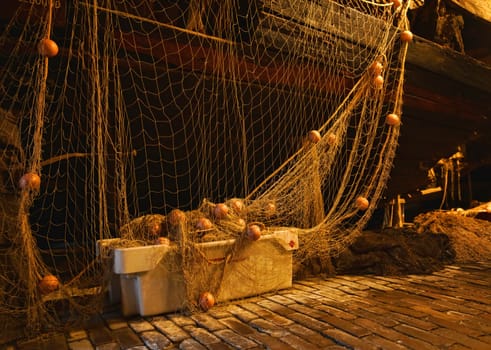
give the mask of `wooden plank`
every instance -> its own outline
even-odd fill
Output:
[[[475,16],[480,18],[486,21],[491,23],[491,1],[475,0],[447,0],[451,3],[467,11]]]
[[[23,23],[26,21],[46,21],[47,12],[49,8],[50,0],[2,0],[2,11],[0,11],[0,21],[8,22],[15,18]],[[53,22],[54,26],[61,27],[66,25],[66,13],[67,9],[66,4],[66,0],[53,0]]]
[[[429,71],[437,74],[444,78],[457,81],[463,85],[474,87],[487,93],[491,94],[491,67],[473,58],[444,47],[423,38],[415,37],[413,41],[409,46],[407,54],[407,64],[412,65],[424,71]]]

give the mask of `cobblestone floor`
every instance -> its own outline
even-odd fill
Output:
[[[85,329],[74,329],[67,334],[52,334],[6,347],[10,350],[45,349],[53,350],[174,349],[201,350],[206,349],[270,349],[277,350],[306,349],[491,349],[491,261],[474,264],[449,266],[430,275],[414,275],[399,277],[369,276],[339,276],[325,279],[317,278],[298,281],[289,289],[224,305],[218,305],[207,312],[188,315],[171,314],[154,317],[125,319],[116,312],[101,315]]]

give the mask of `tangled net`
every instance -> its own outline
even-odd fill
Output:
[[[406,14],[410,2],[351,0],[336,1],[208,0],[143,2],[134,0],[76,0],[68,2],[48,0],[34,3],[21,2],[9,22],[2,22],[0,100],[0,155],[0,245],[0,321],[6,332],[24,322],[31,333],[47,327],[60,327],[70,320],[79,320],[100,310],[110,269],[110,250],[97,254],[97,241],[118,238],[119,247],[174,243],[180,254],[173,264],[178,265],[190,284],[201,277],[193,272],[192,261],[202,262],[196,242],[233,239],[230,257],[243,249],[250,226],[253,236],[285,227],[299,235],[300,245],[294,256],[297,261],[336,255],[351,243],[368,221],[386,185],[397,145],[402,107],[404,64],[410,36]],[[215,211],[225,204],[228,211],[224,219]]]
[[[437,211],[418,215],[414,220],[416,230],[421,233],[423,232],[442,233],[448,236],[455,251],[455,261],[465,263],[488,260],[491,255],[491,222],[470,216],[466,216],[464,212],[454,211]]]

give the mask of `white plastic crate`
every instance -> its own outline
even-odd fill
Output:
[[[110,287],[110,295],[114,302],[121,301],[122,313],[126,316],[135,315],[148,316],[180,310],[186,303],[186,289],[183,275],[175,263],[177,247],[164,245],[149,245],[149,246],[125,248],[114,248],[114,263],[113,270],[114,274],[119,275],[119,286],[113,281]],[[292,251],[298,248],[298,234],[285,230],[281,230],[273,233],[264,235],[257,241],[248,243],[227,262],[218,294],[215,296],[218,302],[242,298],[291,287],[292,283]],[[219,241],[196,244],[208,263],[202,265],[201,273],[220,277],[229,248],[233,246],[234,240]],[[99,241],[99,245],[106,245],[104,240]],[[199,293],[191,296],[197,300]]]

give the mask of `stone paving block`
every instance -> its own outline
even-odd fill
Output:
[[[237,305],[231,305],[227,306],[227,311],[231,314],[243,321],[247,322],[258,317],[258,315],[243,308]]]
[[[279,338],[282,342],[284,342],[288,344],[295,349],[310,350],[315,350],[319,349],[319,345],[308,341],[304,339],[303,338],[291,333],[289,333]]]
[[[272,295],[267,297],[267,299],[271,300],[279,304],[286,305],[295,303],[295,301],[282,295],[278,295],[278,294],[276,295]],[[316,288],[315,290],[317,290]]]
[[[491,334],[487,334],[489,335],[480,336],[476,339],[479,339],[481,341],[491,345]]]
[[[453,321],[436,317],[430,315],[423,318],[426,320],[440,327],[449,329],[458,332],[462,332],[472,337],[477,337],[486,334],[482,330],[469,327],[465,325],[458,321]]]
[[[255,329],[243,322],[238,319],[231,317],[228,318],[220,319],[220,323],[221,322],[228,328],[233,330],[239,334],[242,335],[246,336],[250,334],[255,333]],[[253,325],[255,321],[260,319],[256,319],[252,321],[251,325]]]
[[[321,348],[336,344],[332,340],[325,337],[319,333],[303,326],[298,324],[293,324],[288,327],[288,331],[308,341],[318,345]]]
[[[324,334],[332,339],[337,343],[343,346],[347,346],[351,348],[367,350],[379,350],[378,346],[367,341],[353,336],[341,330],[337,329],[328,329],[323,332]]]
[[[242,304],[241,303],[241,307],[260,317],[263,317],[268,314],[275,314],[270,310],[269,310],[262,306],[255,303],[250,302],[246,302]]]
[[[460,320],[459,323],[469,328],[473,328],[480,331],[484,334],[491,334],[491,324],[487,322],[483,321],[479,319],[467,319],[463,320]]]
[[[289,318],[308,328],[318,331],[324,330],[325,329],[332,328],[332,326],[324,322],[311,317],[301,313],[295,312],[288,315]]]
[[[290,307],[294,309],[320,321],[325,322],[334,327],[342,329],[354,335],[359,337],[364,336],[369,334],[370,332],[363,328],[354,324],[352,322],[337,318],[317,309],[310,308],[303,305],[290,305]]]
[[[339,276],[339,278],[337,278],[337,283],[341,284],[340,288],[346,288],[363,291],[366,291],[370,289],[370,286],[367,285],[359,282],[355,282],[351,280],[346,278],[346,276]]]
[[[260,332],[265,333],[274,337],[278,338],[284,336],[289,332],[282,327],[281,327],[267,320],[258,318],[258,319],[253,320],[249,323],[251,327],[252,327]]]
[[[263,318],[276,324],[281,326],[285,326],[295,323],[286,317],[280,315],[257,304],[253,303],[243,303],[241,307],[250,311],[256,315],[256,318],[259,317]],[[291,313],[291,310],[287,311]]]
[[[364,318],[372,320],[385,327],[392,327],[400,323],[398,321],[384,315],[384,313],[372,312],[371,310],[363,309],[357,309],[355,310],[350,310],[358,317],[353,320],[354,323],[358,323],[359,320]]]
[[[183,340],[179,345],[179,349],[182,350],[207,350],[206,347],[201,344],[197,341],[191,338],[190,338]]]
[[[308,277],[304,279],[297,280],[296,279],[294,283],[296,284],[300,284],[312,287],[315,289],[317,289],[320,282],[324,280],[320,277],[312,276],[314,277]]]
[[[471,348],[475,350],[487,350],[491,349],[490,343],[486,343],[474,338],[472,338],[460,332],[456,332],[455,330],[451,330],[443,328],[440,328],[433,331],[432,333],[440,336],[446,338],[451,339],[460,344]]]
[[[394,289],[388,286],[382,281],[376,281],[364,279],[361,279],[355,282],[359,284],[359,286],[362,285],[368,286],[371,289],[373,289],[385,292],[389,292],[394,291]]]
[[[271,336],[267,334],[261,333],[256,333],[249,335],[249,339],[250,338],[257,341],[257,342],[261,344],[269,350],[291,350],[300,349],[302,348],[296,348],[292,347],[286,343],[277,338]],[[303,350],[307,350],[308,349],[301,349]]]
[[[207,314],[212,317],[216,319],[227,317],[229,317],[231,316],[230,312],[227,311],[225,307],[217,306],[218,307],[214,307],[207,311]]]
[[[312,292],[299,291],[295,291],[295,290],[291,292],[293,293],[288,294],[284,294],[284,297],[285,296],[292,299],[296,303],[300,303],[306,305],[314,305],[319,303],[324,298],[320,295]],[[285,306],[289,306],[288,304]]]
[[[379,326],[375,321],[366,319],[359,319],[355,320],[360,323],[368,329],[384,338],[385,338],[394,343],[402,345],[412,349],[425,349],[429,350],[433,349],[433,350],[438,348],[426,342],[404,334],[397,331],[392,328]]]
[[[328,279],[316,280],[316,281],[318,284],[317,288],[322,287],[330,287],[334,289],[335,290],[342,285],[340,284],[342,283],[338,282],[335,278],[326,278]]]
[[[272,301],[266,300],[262,300],[257,302],[257,304],[271,311],[286,317],[291,313],[295,311],[285,306]]]
[[[357,317],[353,313],[344,311],[337,307],[333,305],[329,305],[321,304],[316,306],[316,310],[322,311],[326,313],[341,319],[348,320],[352,320],[356,318]]]
[[[395,312],[385,309],[386,310],[378,315],[383,315],[387,318],[397,322],[400,324],[406,323],[415,327],[423,329],[427,331],[437,328],[437,327],[434,323],[424,320],[425,315],[423,312],[421,318],[414,317],[399,313]],[[371,309],[371,307],[368,307],[367,310],[372,312],[376,312]]]
[[[30,340],[24,340],[17,342],[17,348],[20,350],[39,350],[39,340],[37,339],[34,339]]]
[[[382,325],[374,320],[361,317],[360,317],[353,321],[355,323],[367,329],[372,333],[384,334],[384,332],[387,328],[386,326]]]
[[[335,292],[331,287],[327,287],[321,286],[318,291],[314,292],[319,296],[319,300],[323,303],[329,302],[340,303],[344,303],[350,301],[352,297],[341,290],[336,288]]]
[[[441,348],[443,347],[447,347],[456,342],[445,337],[439,336],[431,332],[426,331],[418,328],[403,324],[394,327],[394,329],[400,332],[415,338],[419,339],[436,346]]]
[[[350,321],[345,320],[337,318],[333,316],[325,316],[320,319],[334,327],[343,330],[352,335],[358,337],[363,337],[367,335],[371,334],[371,332],[365,328],[358,325]]]
[[[457,321],[465,319],[472,319],[473,317],[469,315],[455,314],[453,314],[449,312],[443,312],[435,310],[429,305],[414,305],[412,309],[416,310],[424,315],[430,315],[443,319],[445,319],[453,321]]]
[[[87,321],[85,321],[84,327],[87,328],[96,328],[105,326],[105,322],[102,316],[103,315],[98,314],[94,314],[96,315],[92,315]]]
[[[208,344],[207,346],[208,350],[232,350],[233,348],[229,345],[223,342],[219,342],[221,343],[216,343]]]
[[[423,317],[421,318],[417,318],[393,312],[386,312],[385,317],[392,319],[396,321],[400,324],[406,324],[428,331],[429,331],[438,327],[434,323],[430,322]]]
[[[170,320],[162,319],[155,319],[151,322],[154,327],[168,337],[171,341],[175,342],[179,342],[189,337],[189,335],[180,327]]]
[[[467,350],[472,349],[461,344],[456,343],[452,345],[445,350]]]
[[[173,321],[173,322],[182,327],[184,326],[191,325],[195,325],[195,321],[193,319],[186,315],[178,314],[170,314],[166,316],[169,317],[167,318]]]
[[[68,348],[71,350],[94,350],[94,347],[91,342],[87,339],[80,339],[82,340],[77,340],[68,343]]]
[[[138,318],[140,319],[135,319],[128,321],[128,326],[132,329],[137,333],[141,333],[147,331],[154,330],[154,326],[151,323],[144,319]]]
[[[210,344],[219,343],[221,340],[211,332],[204,328],[193,326],[185,326],[184,329],[189,333],[191,337],[198,341],[200,343],[207,346]]]
[[[294,323],[293,321],[287,318],[276,314],[271,312],[269,312],[262,316],[265,319],[271,322],[276,325],[286,327]]]
[[[114,342],[110,343],[107,343],[99,345],[98,345],[94,348],[97,350],[120,350],[121,348],[119,344]]]
[[[366,290],[357,290],[352,287],[348,286],[347,286],[343,284],[339,288],[338,286],[338,290],[343,292],[347,294],[348,296],[351,295],[355,295],[359,296],[363,298],[366,298],[368,294],[369,288],[370,287],[365,286],[366,288]]]
[[[51,350],[55,349],[60,350],[68,350],[68,344],[66,340],[65,334],[61,333],[56,333],[54,334],[50,333],[48,334],[44,334],[39,337],[29,340],[19,342],[17,345],[18,350]]]
[[[106,321],[107,325],[110,330],[115,330],[128,327],[128,324],[126,320],[120,317],[116,318],[112,318],[106,319]]]
[[[316,288],[314,288],[305,284],[299,283],[298,283],[295,281],[292,285],[292,289],[295,290],[299,290],[309,292],[309,293],[314,292],[318,289]]]
[[[192,319],[199,325],[209,330],[210,331],[214,331],[218,330],[223,329],[227,326],[220,322],[216,319],[209,315],[205,313],[199,313],[191,316]]]
[[[156,350],[165,349],[171,345],[172,344],[170,340],[161,333],[156,331],[145,331],[140,334],[140,336],[145,345],[151,350]]]
[[[240,335],[229,329],[222,329],[213,333],[227,343],[236,348],[240,350],[246,349],[250,349],[258,347],[260,345],[256,342],[252,341],[252,340]]]
[[[408,349],[407,347],[402,345],[395,342],[390,341],[380,336],[373,334],[372,334],[362,338],[365,340],[375,345],[377,348],[385,350],[403,350]]]
[[[83,339],[88,338],[88,334],[86,330],[84,329],[76,329],[68,331],[66,337],[68,342],[70,342]]]
[[[98,328],[92,328],[88,330],[89,337],[91,341],[96,347],[103,344],[110,343],[114,342],[114,338],[112,336],[110,331],[105,327],[100,327]]]
[[[121,328],[114,331],[112,333],[113,338],[122,346],[120,347],[124,349],[136,346],[143,345],[142,341],[131,328],[127,327],[125,328]]]

